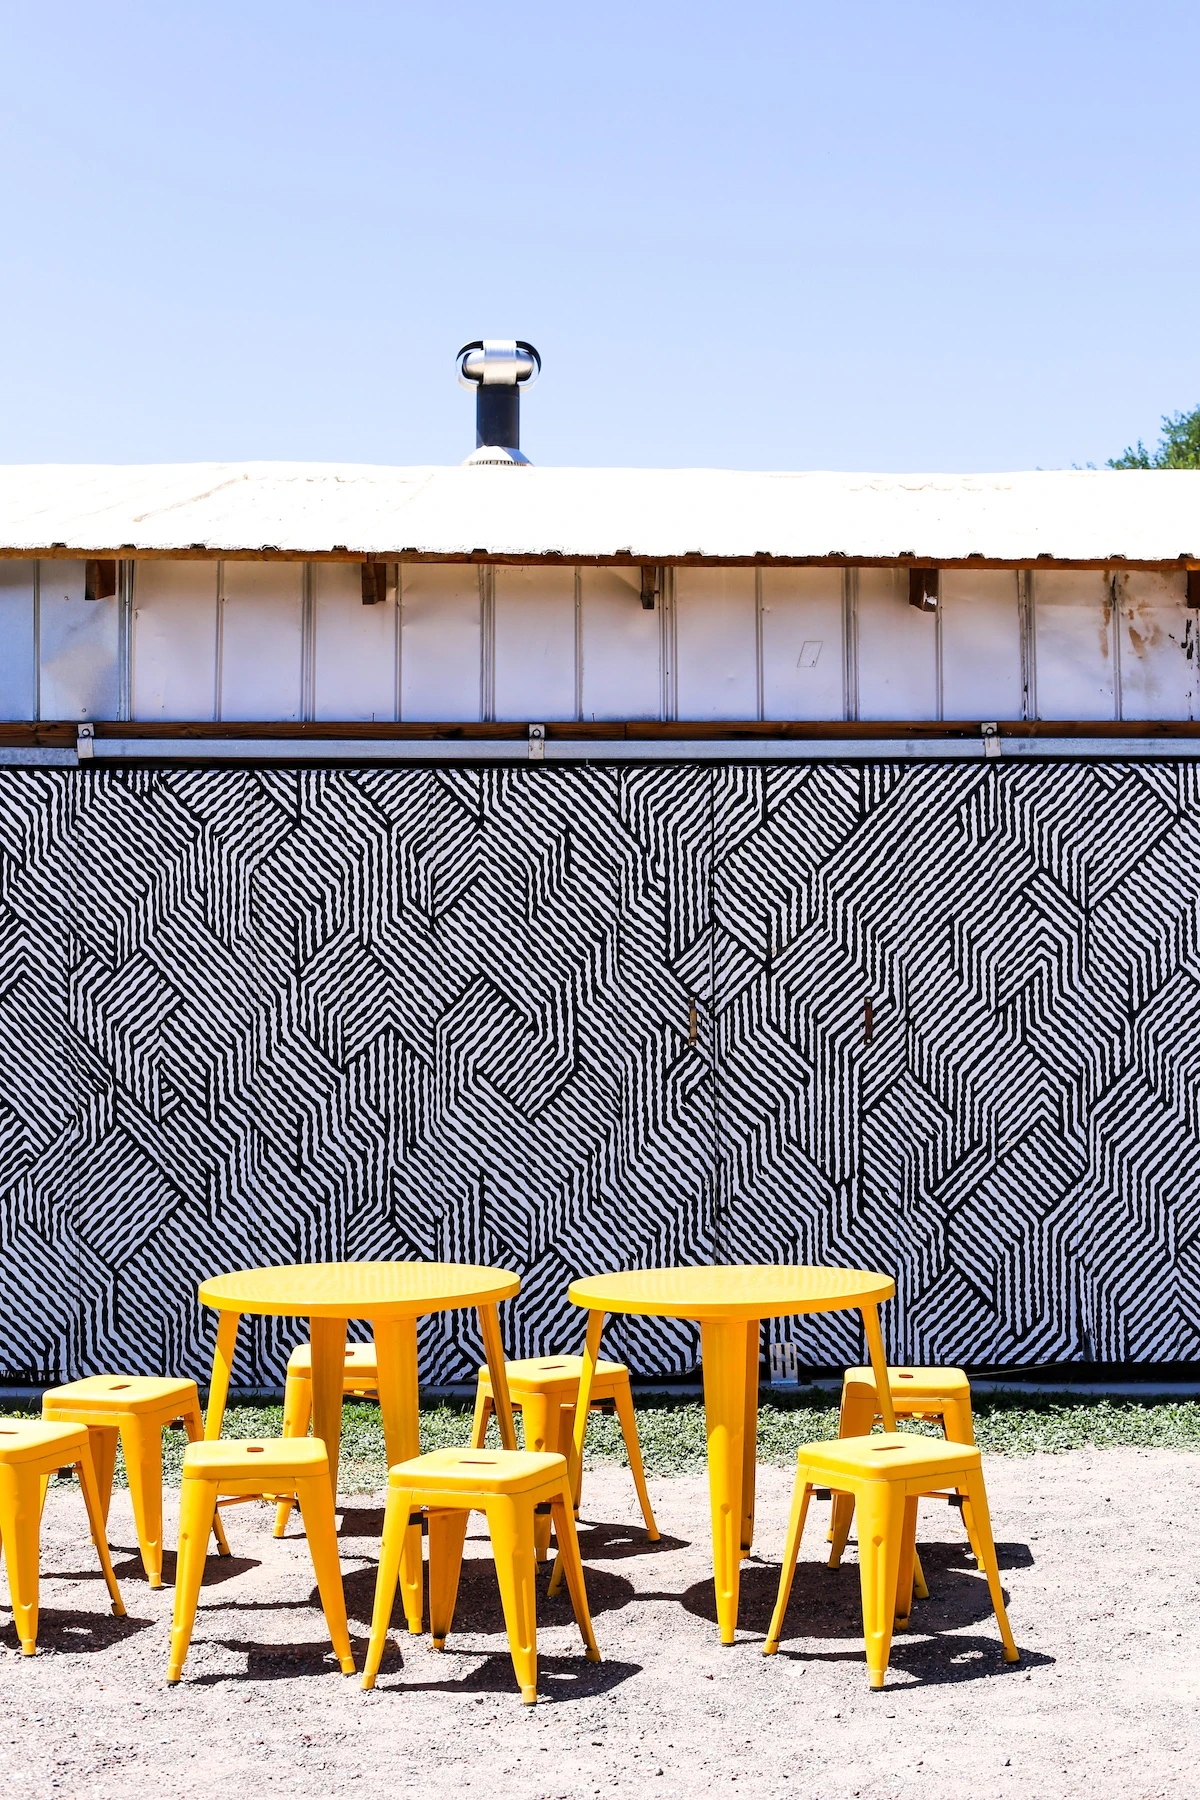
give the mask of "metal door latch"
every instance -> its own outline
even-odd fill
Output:
[[[998,758],[1002,756],[1002,746],[998,722],[986,722],[981,725],[981,729],[985,758]]]
[[[528,730],[529,745],[528,750],[528,757],[530,761],[544,761],[545,739],[545,726],[541,724],[530,724]]]
[[[94,726],[90,723],[79,724],[77,739],[77,756],[79,760],[94,760]]]

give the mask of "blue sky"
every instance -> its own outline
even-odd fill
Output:
[[[1097,462],[1157,430],[1160,413],[1200,403],[1200,159],[1195,148],[1200,7],[1153,3],[766,4],[428,5],[205,0],[195,3],[0,4],[0,218],[0,461],[265,458],[456,462],[473,447],[472,399],[454,384],[453,353],[469,337],[519,334],[540,346],[546,373],[524,403],[523,444],[544,463],[982,470]]]

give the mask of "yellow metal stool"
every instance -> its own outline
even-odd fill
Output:
[[[530,1450],[564,1453],[570,1442],[583,1359],[580,1355],[563,1355],[508,1361],[505,1366],[513,1407],[522,1409],[525,1447]],[[598,1360],[593,1381],[589,1411],[614,1409],[620,1423],[631,1471],[649,1540],[658,1542],[659,1536],[646,1484],[627,1366]],[[492,1386],[486,1366],[479,1370],[472,1438],[473,1446],[482,1448],[493,1403]],[[549,1519],[539,1514],[536,1535],[537,1560],[547,1559],[550,1533]],[[579,1510],[582,1470],[580,1458],[573,1498],[575,1509]]]
[[[115,1616],[126,1615],[106,1542],[103,1512],[87,1432],[83,1425],[13,1420],[0,1420],[0,1536],[7,1570],[14,1621],[24,1656],[35,1655],[38,1626],[40,1566],[40,1525],[45,1484],[60,1468],[73,1467],[79,1478],[91,1529]]]
[[[859,1559],[864,1631],[870,1686],[878,1689],[884,1685],[893,1631],[906,1623],[911,1608],[918,1500],[949,1488],[962,1496],[964,1513],[977,1544],[1007,1661],[1016,1662],[1019,1656],[1005,1610],[978,1448],[894,1433],[810,1443],[799,1447],[797,1476],[776,1604],[763,1653],[774,1654],[778,1648],[810,1497],[818,1485],[853,1497],[859,1516]]]
[[[191,1443],[204,1438],[197,1386],[192,1380],[98,1374],[47,1391],[42,1398],[43,1419],[87,1426],[105,1526],[109,1517],[118,1434],[123,1450],[138,1543],[149,1586],[162,1587],[163,1543],[162,1516],[162,1430],[181,1419]],[[213,1523],[220,1554],[230,1553],[218,1516]]]
[[[307,1436],[312,1416],[312,1358],[310,1344],[302,1344],[293,1351],[289,1359],[285,1383],[282,1430],[284,1439],[301,1438]],[[377,1399],[378,1374],[375,1343],[367,1342],[346,1345],[342,1394]],[[283,1538],[293,1503],[292,1498],[284,1497],[278,1503],[274,1532],[276,1538]]]
[[[167,1677],[169,1683],[179,1682],[191,1638],[218,1495],[256,1497],[266,1492],[291,1491],[299,1503],[327,1626],[343,1674],[354,1674],[338,1548],[329,1463],[323,1440],[305,1438],[301,1440],[216,1440],[190,1444],[184,1455],[174,1607]]]
[[[970,1445],[975,1443],[969,1379],[962,1370],[950,1367],[889,1367],[889,1381],[896,1417],[940,1420],[947,1440]],[[843,1384],[839,1424],[839,1438],[867,1435],[881,1418],[876,1381],[869,1366],[847,1369]],[[854,1500],[850,1494],[837,1494],[833,1499],[828,1540],[832,1546],[828,1566],[838,1567],[847,1542],[854,1513]],[[978,1562],[977,1547],[968,1527],[968,1534]],[[918,1585],[918,1597],[925,1597]]]
[[[369,1648],[361,1686],[373,1688],[381,1661],[414,1511],[427,1510],[429,1539],[429,1613],[434,1647],[441,1649],[453,1621],[469,1512],[482,1510],[487,1519],[514,1669],[525,1705],[537,1700],[536,1595],[534,1533],[535,1509],[549,1505],[574,1612],[590,1662],[600,1660],[589,1614],[566,1462],[561,1455],[535,1452],[443,1449],[391,1467]]]

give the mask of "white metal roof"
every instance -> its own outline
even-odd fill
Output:
[[[613,558],[666,562],[690,557],[889,560],[910,555],[944,564],[973,556],[1002,562],[1200,559],[1200,471],[1061,471],[984,475],[912,475],[513,467],[416,467],[283,463],[130,466],[29,465],[0,467],[0,553],[177,552],[459,556]]]

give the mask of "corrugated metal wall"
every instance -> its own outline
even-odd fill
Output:
[[[944,572],[939,610],[927,615],[907,605],[907,571],[881,568],[768,570],[684,568],[665,572],[657,609],[642,609],[637,569],[409,564],[393,570],[385,604],[362,605],[358,564],[144,561],[124,565],[117,597],[87,602],[82,562],[0,563],[0,716],[12,719],[537,721],[652,719],[684,720],[1191,719],[1196,715],[1196,618],[1187,610],[1184,574],[1087,571]]]

